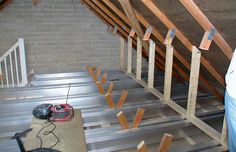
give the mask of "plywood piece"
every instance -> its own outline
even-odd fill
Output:
[[[153,30],[153,29],[152,25],[151,27],[148,27],[145,32],[143,39],[145,41],[149,41],[151,35]]]
[[[155,44],[150,38],[149,43],[149,60],[148,75],[148,88],[153,88],[154,82],[154,76],[155,60]]]
[[[173,138],[174,137],[170,134],[165,133],[161,141],[158,149],[157,152],[167,152],[169,148],[169,147],[171,144]]]
[[[209,50],[211,44],[215,34],[216,34],[217,31],[213,28],[214,29],[209,30],[211,31],[206,31],[203,37],[200,45],[199,48],[203,50]]]
[[[199,77],[200,65],[201,52],[194,46],[193,47],[192,53],[191,66],[190,76],[189,87],[188,95],[187,108],[187,117],[191,117],[191,116],[195,115],[196,105],[197,96],[198,88],[198,81]]]
[[[166,56],[165,71],[164,86],[164,94],[163,96],[164,100],[170,100],[171,93],[171,89],[172,75],[173,59],[173,55],[174,49],[172,45],[166,45]]]
[[[134,119],[133,121],[132,128],[138,128],[139,125],[141,121],[145,110],[142,108],[138,108]]]
[[[121,128],[124,129],[128,129],[129,127],[129,125],[127,121],[125,116],[121,110],[117,115],[118,119],[120,123]]]
[[[165,45],[171,45],[173,41],[176,31],[176,29],[169,29],[165,39],[164,42]]]
[[[141,141],[139,145],[137,146],[138,152],[148,152],[148,148],[144,141]]]
[[[126,99],[128,95],[128,91],[124,90],[123,90],[120,97],[118,102],[117,105],[118,108],[122,108]]]
[[[107,93],[105,96],[105,98],[110,109],[111,108],[115,108],[115,105],[113,100],[111,96],[111,94]]]
[[[101,81],[97,81],[96,84],[100,93],[102,94],[106,94],[105,93],[104,89],[101,83]]]
[[[83,122],[80,110],[76,109],[74,112],[74,116],[71,121],[63,122],[53,122],[56,126],[55,130],[53,131],[57,136],[59,139],[59,143],[54,147],[52,148],[60,151],[81,152],[87,152],[86,147],[85,137],[83,127]],[[30,127],[33,130],[27,134],[24,146],[27,152],[28,151],[34,149],[39,148],[40,144],[40,140],[36,137],[37,134],[41,128],[47,125],[46,123],[45,125],[45,120],[40,120],[36,118],[33,118]],[[45,128],[39,136],[42,138],[43,145],[42,146],[47,148],[55,144],[56,140],[54,136],[49,135],[47,136],[43,136],[42,134],[43,132],[48,130],[48,131],[52,129],[52,126],[48,126],[50,127]]]

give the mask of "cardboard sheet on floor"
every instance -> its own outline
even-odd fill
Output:
[[[67,151],[70,152],[87,152],[86,148],[85,137],[83,127],[83,123],[81,114],[80,110],[75,110],[74,118],[70,121],[64,122],[53,122],[56,126],[55,130],[53,131],[55,134],[59,139],[59,140],[58,144],[54,147],[52,148],[63,152]],[[32,122],[30,127],[34,130],[27,134],[24,146],[27,151],[30,150],[35,149],[40,147],[40,139],[36,137],[40,129],[49,124],[45,124],[45,120],[38,120],[40,119],[33,118]],[[49,131],[53,129],[54,125],[51,125],[44,129],[43,129],[39,135],[41,137],[42,141],[42,147],[48,148],[55,144],[57,141],[53,134],[46,135],[46,136],[42,134],[46,132],[44,131]]]

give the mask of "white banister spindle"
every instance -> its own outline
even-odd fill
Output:
[[[11,76],[12,82],[11,80],[12,83],[13,88],[14,86],[14,82],[15,84],[14,79],[13,66],[12,61],[12,57],[11,52],[9,55],[10,59],[10,64]]]
[[[26,65],[25,52],[24,39],[20,38],[19,39],[18,41],[19,45],[19,52],[20,56],[21,72],[22,84],[20,85],[24,85],[23,86],[27,84],[27,72]]]
[[[8,71],[7,66],[6,58],[4,58],[5,72],[6,79],[7,87],[9,87]]]
[[[16,74],[17,86],[19,86],[19,77],[18,66],[17,53],[16,51],[18,50],[14,49],[15,62]]]

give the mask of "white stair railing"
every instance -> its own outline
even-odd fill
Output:
[[[12,87],[16,87],[25,86],[27,83],[27,73],[26,64],[25,53],[24,40],[23,38],[19,38],[17,42],[5,53],[0,57],[0,73],[1,77],[0,78],[0,86],[1,88]]]

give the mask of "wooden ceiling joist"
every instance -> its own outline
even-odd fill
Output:
[[[146,7],[168,28],[171,29],[176,29],[176,36],[185,46],[191,53],[192,51],[192,47],[193,45],[187,37],[177,28],[173,22],[171,22],[169,18],[154,4],[152,0],[141,0]],[[202,57],[201,60],[202,65],[206,68],[217,81],[224,87],[225,87],[225,83],[224,79],[217,71],[209,62],[205,57]]]
[[[208,82],[204,76],[200,75],[199,79],[200,79],[201,84],[204,84],[205,88],[207,89],[213,94],[220,99],[223,99],[223,97],[219,91],[217,90],[216,89],[212,84]],[[104,3],[120,17],[126,24],[130,24],[129,21],[129,19],[111,2],[109,1],[111,0],[103,0]],[[176,50],[174,50],[174,55],[189,71],[190,69],[190,63]],[[150,27],[151,25],[142,15],[135,10],[135,13],[139,22],[143,24],[144,27]],[[178,73],[183,73],[182,76],[184,79],[184,80],[188,81],[189,76],[188,75],[185,71],[181,69],[181,67],[174,63],[174,70],[175,68]],[[152,32],[154,37],[156,37],[163,45],[164,43],[164,38],[156,28],[155,29],[154,27]],[[165,53],[161,55],[164,56],[165,56]],[[159,50],[162,52],[165,52],[161,50]]]
[[[213,25],[200,9],[195,3],[193,0],[180,0],[180,1],[182,4],[195,19],[201,26],[205,31],[209,31],[214,28],[215,29],[214,25]],[[224,39],[220,33],[218,32],[217,32],[214,37],[213,41],[215,42],[225,55],[228,59],[231,59],[232,55],[232,49]]]

